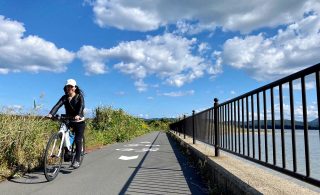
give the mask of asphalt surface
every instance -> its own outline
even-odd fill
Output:
[[[127,143],[120,143],[114,144],[87,154],[81,167],[75,170],[68,168],[69,164],[63,164],[63,167],[55,180],[51,182],[47,182],[42,171],[29,173],[21,178],[17,178],[0,183],[0,194],[100,194],[198,194],[208,194],[208,190],[195,168],[189,163],[184,155],[180,151],[176,143],[169,138],[165,133],[159,132],[155,132],[139,137]]]

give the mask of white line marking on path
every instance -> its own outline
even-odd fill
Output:
[[[145,141],[143,142],[139,142],[143,144],[151,143],[152,142]]]
[[[140,156],[138,155],[134,156],[122,156],[117,159],[124,160],[133,160],[138,158]]]
[[[135,152],[148,152],[146,151],[154,152],[159,150],[159,148],[149,148],[151,149],[147,148],[144,148],[140,150],[135,150]]]
[[[151,145],[149,144],[144,146],[148,147],[152,146],[155,147],[160,147],[160,145]]]
[[[128,145],[124,145],[124,147],[136,147],[141,145],[139,144],[126,144]]]
[[[129,148],[123,148],[119,149],[115,149],[118,151],[133,151],[135,149]]]

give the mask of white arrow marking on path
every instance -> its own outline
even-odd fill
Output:
[[[138,158],[138,154],[137,156],[122,156],[118,158],[121,160],[133,160]]]

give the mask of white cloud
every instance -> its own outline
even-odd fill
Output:
[[[161,25],[161,21],[156,14],[151,11],[143,10],[142,7],[136,6],[125,5],[120,1],[96,0],[93,10],[96,16],[95,21],[100,27],[113,26],[120,29],[133,30],[146,31],[158,28],[159,25]],[[134,2],[130,2],[131,4]]]
[[[88,108],[84,108],[84,115],[92,115],[93,111],[92,109]]]
[[[144,31],[156,30],[160,27],[172,24],[176,24],[180,32],[185,33],[197,33],[206,30],[214,30],[217,26],[221,26],[225,30],[229,30],[245,32],[250,32],[255,29],[263,27],[275,27],[282,24],[288,24],[293,22],[302,18],[303,14],[315,10],[320,10],[319,0],[282,0],[284,1],[272,0],[267,1],[261,0],[252,1],[246,0],[240,2],[235,0],[227,0],[223,1],[217,0],[203,0],[199,1],[189,0],[184,1],[178,0],[155,0],[151,1],[147,0],[134,1],[118,0],[96,0],[93,5],[93,9],[95,17],[95,22],[101,27],[105,27],[109,26],[127,30]]]
[[[145,0],[138,1],[112,0],[97,0],[88,4],[93,6],[96,23],[101,27],[115,27],[119,29],[145,32],[165,27],[175,26],[171,33],[167,33],[162,36],[149,37],[145,40],[123,42],[113,48],[107,49],[98,49],[88,46],[81,48],[80,57],[84,62],[87,74],[102,74],[107,72],[108,68],[105,64],[111,59],[120,60],[114,67],[124,73],[132,76],[139,91],[148,90],[144,79],[153,74],[170,85],[179,87],[200,77],[207,73],[213,78],[222,73],[222,64],[228,64],[236,68],[245,70],[251,76],[257,80],[273,80],[293,73],[320,61],[318,53],[320,46],[319,23],[320,4],[319,0],[287,0],[281,1],[273,0],[267,1],[259,0],[255,1],[245,0],[240,3],[234,0],[219,1],[200,0],[202,1],[158,0],[151,1]],[[263,27],[278,28],[281,24],[283,29],[278,31],[272,38],[263,33],[242,37],[235,37],[225,42],[223,46],[223,51],[216,51],[208,58],[208,53],[211,49],[207,43],[198,43],[196,39],[181,38],[183,34],[196,34],[208,30],[213,32],[217,27],[225,31],[239,31],[243,33],[250,33]],[[96,51],[84,52],[89,48]],[[181,56],[185,55],[185,61]],[[198,52],[198,56],[193,54]]]
[[[1,108],[0,113],[9,114],[21,114],[23,112],[24,106],[20,105],[7,105],[9,106],[5,106]]]
[[[237,93],[233,90],[231,90],[230,93],[231,95],[235,95]]]
[[[105,61],[103,57],[105,50],[103,49],[100,50],[95,48],[91,46],[82,46],[80,50],[77,53],[77,57],[81,59],[83,61],[86,72],[87,75],[94,74],[103,74],[107,72],[107,68],[104,63],[105,63]]]
[[[74,58],[74,53],[68,51],[62,48],[61,49],[57,48],[54,44],[34,35],[24,36],[25,29],[22,23],[8,19],[0,15],[0,74],[7,74],[10,72],[19,72],[23,71],[36,73],[41,71],[62,72],[67,70],[66,64],[70,63]]]
[[[8,106],[8,108],[16,109],[20,110],[24,108],[23,107],[22,105],[10,105],[12,106]]]
[[[209,50],[210,48],[208,44],[209,43],[207,43],[203,42],[205,43],[200,43],[198,46],[198,52],[202,54]]]
[[[308,90],[315,89],[316,85],[317,84],[313,81],[307,81],[305,84],[305,89]],[[301,90],[302,88],[300,81],[299,83],[293,83],[293,89],[296,90]],[[284,87],[282,88],[286,89],[289,89],[289,85],[287,84],[282,86]]]
[[[222,73],[223,72],[222,67],[222,65],[223,61],[221,56],[221,52],[217,51],[215,51],[213,52],[211,57],[212,61],[215,61],[215,63],[212,67],[211,65],[208,70],[207,70],[210,75],[211,75],[211,79],[214,79],[217,75]]]
[[[140,118],[149,119],[149,114],[139,114],[138,117]]]
[[[237,37],[230,39],[225,42],[221,56],[224,64],[227,64],[233,67],[247,71],[249,75],[258,80],[272,80],[291,74],[307,67],[315,64],[320,61],[319,50],[320,52],[320,18],[318,14],[314,13],[297,22],[293,23],[283,30],[279,30],[275,36],[267,38],[261,33],[257,35],[247,36],[243,38]]]
[[[307,105],[307,111],[308,121],[313,120],[317,118],[318,118],[318,113],[317,104],[313,104],[315,103]],[[295,108],[295,115],[296,119],[302,121],[303,119],[303,107],[301,106],[297,106],[299,107]]]
[[[176,97],[189,96],[194,95],[195,91],[194,90],[191,90],[187,91],[182,91],[172,92],[168,92],[160,94],[161,95],[163,96]]]
[[[212,76],[221,73],[221,62],[214,65],[211,64],[211,60],[202,56],[193,55],[192,51],[198,49],[197,40],[195,39],[189,39],[169,33],[166,34],[152,37],[150,36],[145,40],[139,40],[127,42],[122,42],[118,45],[109,49],[97,49],[91,46],[83,46],[78,53],[78,57],[84,62],[87,74],[96,74],[105,73],[108,68],[106,64],[111,59],[117,61],[113,68],[120,70],[122,73],[130,75],[135,79],[135,85],[139,91],[144,91],[148,88],[148,84],[144,83],[144,79],[150,75],[154,75],[168,84],[174,86],[179,87],[185,84],[203,76],[206,73]],[[101,71],[95,71],[98,63]]]
[[[308,121],[314,120],[314,119],[318,118],[317,103],[315,102],[313,102],[307,105],[307,109]],[[294,113],[295,115],[295,119],[299,121],[302,121],[303,119],[303,106],[301,105],[295,105]],[[284,118],[287,119],[291,119],[290,105],[288,104],[283,104],[283,108]],[[280,117],[280,104],[275,104],[274,108],[276,109],[274,111],[276,116]],[[271,117],[271,110],[269,109],[267,110],[268,116],[270,119]],[[256,113],[255,114],[256,116]]]
[[[134,84],[137,90],[140,92],[146,91],[148,86],[145,82],[144,84],[144,81],[140,79],[141,80],[135,81],[135,83]]]
[[[193,23],[189,21],[185,20],[178,20],[176,23],[176,30],[172,31],[176,34],[187,34],[192,35],[197,34],[203,31],[213,31],[216,29],[217,25],[217,24],[213,22],[213,23],[204,24],[197,22],[199,23]],[[211,34],[210,36],[212,36]]]
[[[313,120],[318,118],[317,102],[312,102],[307,105],[307,112],[308,120],[309,122]],[[303,109],[302,105],[295,104],[294,111],[294,116],[296,121],[303,121]],[[283,107],[283,115],[285,120],[291,120],[290,104],[285,104],[284,102]],[[280,104],[275,104],[274,107],[274,112],[275,120],[279,120],[280,118]],[[272,120],[271,109],[269,106],[267,109],[267,120]],[[263,120],[264,118],[263,110],[261,110],[260,113],[260,120]],[[258,114],[256,111],[256,107],[255,109],[254,116],[255,120],[257,120]],[[251,120],[252,114],[251,116],[252,112],[250,110],[249,113],[249,120]]]

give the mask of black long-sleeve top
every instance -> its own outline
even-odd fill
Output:
[[[84,113],[83,113],[85,105],[83,96],[80,94],[76,94],[69,102],[68,97],[70,96],[66,95],[62,96],[60,99],[52,109],[50,112],[51,115],[55,115],[61,106],[64,105],[66,113],[67,116],[74,117],[78,115],[81,117],[84,117]]]

